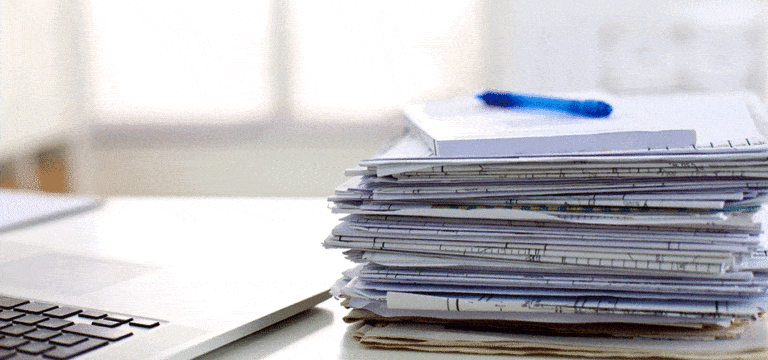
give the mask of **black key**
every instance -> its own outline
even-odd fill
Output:
[[[21,317],[25,315],[24,313],[10,310],[7,310],[0,312],[0,320],[8,321]]]
[[[104,312],[93,310],[84,310],[77,315],[84,318],[93,319],[99,319],[107,316],[108,315]]]
[[[160,324],[159,321],[147,319],[133,319],[129,324],[133,326],[136,326],[144,328],[152,328],[157,326]]]
[[[29,340],[19,337],[10,336],[6,336],[1,339],[0,340],[0,348],[5,349],[13,349],[17,347],[25,344],[29,342]]]
[[[74,324],[74,322],[68,320],[56,318],[52,318],[37,324],[37,327],[40,328],[55,330],[60,330],[65,327],[70,326]]]
[[[106,319],[99,319],[92,322],[93,325],[101,326],[110,328],[114,328],[119,326],[123,324],[123,323]]]
[[[120,315],[107,315],[104,319],[109,320],[121,323],[126,323],[132,320],[133,320],[133,318],[128,316]]]
[[[0,329],[0,333],[7,335],[20,336],[27,333],[35,330],[34,326],[25,325],[21,324],[16,324]]]
[[[21,353],[17,353],[12,357],[7,359],[10,360],[38,360],[42,359],[39,356]]]
[[[10,309],[17,306],[28,303],[30,301],[26,300],[20,299],[3,296],[0,296],[0,308],[6,309]]]
[[[109,328],[91,325],[89,324],[79,323],[63,329],[64,332],[77,334],[92,337],[113,341],[119,340],[132,335],[132,332],[121,328]]]
[[[30,325],[34,325],[43,321],[48,320],[48,318],[40,315],[28,314],[24,315],[24,316],[14,319],[13,322],[19,324]]]
[[[42,329],[36,329],[35,331],[25,334],[24,337],[33,340],[41,341],[45,341],[51,338],[61,335],[61,332],[52,330]]]
[[[83,310],[69,307],[59,307],[54,309],[47,311],[42,315],[58,318],[64,318],[72,316],[81,312]]]
[[[59,359],[67,359],[84,353],[95,349],[108,344],[108,341],[97,339],[87,339],[86,341],[82,342],[70,347],[66,347],[62,346],[46,352],[43,355],[48,358]]]
[[[53,338],[48,342],[58,345],[71,346],[86,340],[88,338],[84,336],[73,334],[64,334]]]
[[[3,360],[8,359],[15,355],[16,353],[12,350],[10,350],[0,349],[0,360]]]
[[[33,341],[21,346],[16,349],[17,351],[35,355],[40,354],[46,351],[53,349],[55,346],[46,342]]]
[[[15,310],[35,314],[41,314],[44,312],[54,309],[58,307],[57,305],[42,303],[30,303],[32,302],[21,305],[14,308]]]

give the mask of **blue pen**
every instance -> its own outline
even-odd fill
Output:
[[[518,94],[494,92],[488,92],[476,96],[488,105],[509,108],[519,107],[524,108],[532,108],[554,110],[566,112],[571,114],[594,118],[607,117],[612,111],[612,107],[603,101],[589,100],[584,101],[542,97],[529,96]]]

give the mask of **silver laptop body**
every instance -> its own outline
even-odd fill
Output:
[[[22,298],[35,302],[52,303],[159,321],[160,325],[150,329],[137,329],[130,336],[80,356],[75,359],[190,359],[307,309],[329,297],[328,288],[349,265],[338,252],[324,249],[321,244],[338,219],[328,210],[324,199],[189,199],[161,198],[139,199],[117,198],[107,200],[94,209],[0,232],[0,295]]]

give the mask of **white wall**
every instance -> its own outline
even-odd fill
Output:
[[[48,0],[5,0],[0,3],[0,50],[0,161],[17,160],[18,179],[23,187],[37,188],[32,173],[34,153],[39,150],[63,144],[72,144],[67,151],[71,162],[80,162],[87,151],[83,150],[87,117],[87,85],[84,79],[84,63],[81,59],[84,50],[81,46],[84,34],[80,33],[82,29],[82,8],[79,2]],[[77,172],[69,175],[78,179],[77,184],[87,185],[86,174]]]
[[[699,91],[707,92],[750,91],[768,101],[768,88],[768,0],[647,0],[643,1],[567,0],[523,0],[509,2],[509,18],[505,37],[508,41],[512,66],[504,73],[506,87],[530,91],[572,91],[600,89],[615,93]]]
[[[63,136],[81,127],[83,120],[82,64],[79,60],[80,50],[77,45],[76,25],[72,18],[79,10],[56,0],[9,0],[0,2],[1,19],[0,24],[0,62],[2,109],[0,124],[2,128],[1,154],[13,150],[25,151],[34,147],[41,141],[48,142]]]

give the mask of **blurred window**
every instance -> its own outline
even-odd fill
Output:
[[[482,12],[476,0],[454,0],[435,2],[403,1],[372,2],[347,0],[328,1],[250,0],[195,1],[191,0],[138,0],[127,2],[92,0],[89,11],[92,25],[91,64],[94,105],[97,116],[107,122],[203,122],[264,121],[277,114],[299,121],[356,122],[384,116],[406,102],[432,96],[445,96],[457,91],[474,91],[479,84],[478,75],[484,46]]]

